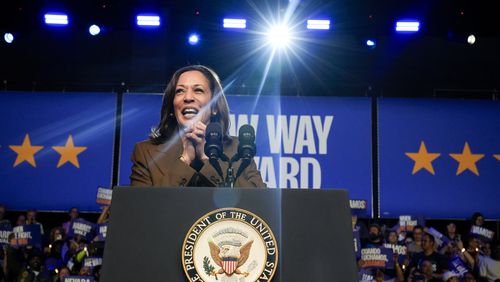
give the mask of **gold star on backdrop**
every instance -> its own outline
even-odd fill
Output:
[[[73,138],[70,134],[69,136],[65,145],[66,146],[53,146],[52,148],[61,155],[61,156],[57,165],[57,169],[63,165],[68,162],[72,163],[75,167],[79,168],[80,166],[79,167],[78,155],[87,149],[87,147],[75,147],[73,142]]]
[[[494,154],[493,156],[498,160],[500,161],[500,154]]]
[[[459,164],[456,174],[457,175],[461,174],[463,172],[468,169],[476,175],[479,176],[479,174],[478,170],[476,166],[476,162],[477,162],[484,157],[484,154],[472,154],[469,145],[467,141],[464,146],[463,150],[461,154],[449,154],[452,158],[456,160]]]
[[[425,169],[433,175],[435,175],[435,173],[432,164],[433,161],[441,155],[438,153],[428,153],[424,141],[421,141],[420,147],[418,153],[404,153],[415,162],[413,169],[412,174],[416,174],[419,171],[424,168]]]
[[[17,153],[17,157],[13,166],[14,167],[25,161],[32,165],[34,167],[36,167],[36,164],[34,156],[36,153],[44,148],[43,146],[32,146],[30,141],[29,134],[26,134],[23,142],[22,145],[10,145],[9,148],[15,152]]]

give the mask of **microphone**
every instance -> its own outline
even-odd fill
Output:
[[[221,178],[223,178],[222,170],[218,161],[223,155],[223,150],[222,137],[223,137],[221,124],[217,122],[212,122],[208,124],[206,129],[205,138],[206,144],[205,142],[204,151],[209,159],[210,164],[213,166]]]
[[[255,135],[255,131],[253,127],[249,125],[244,125],[240,127],[238,136],[239,142],[237,155],[235,156],[236,160],[241,158],[242,160],[241,164],[237,172],[235,179],[236,180],[242,173],[251,163],[256,153]]]
[[[206,129],[205,136],[205,140],[206,142],[204,147],[204,151],[206,155],[210,158],[214,158],[219,159],[223,150],[222,141],[222,128],[220,123],[209,123]]]
[[[253,127],[247,124],[248,125],[243,125],[239,130],[238,139],[239,137],[238,154],[239,158],[246,159],[251,159],[255,156],[256,152],[255,135],[255,131]]]

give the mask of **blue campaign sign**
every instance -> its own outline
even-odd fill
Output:
[[[91,268],[102,265],[102,263],[103,259],[100,257],[86,257],[84,260],[83,266],[87,267],[91,267]]]
[[[427,228],[426,226],[424,229],[424,230],[435,238],[435,245],[439,251],[448,246],[450,242],[450,239],[449,239],[441,233],[432,227]]]
[[[95,224],[92,223],[85,220],[85,219],[78,218],[73,220],[72,221],[67,235],[70,239],[76,235],[80,235],[86,239],[89,243],[94,237],[95,229]]]
[[[93,276],[68,276],[63,279],[63,282],[95,282],[95,280]]]
[[[104,222],[106,223],[98,224],[97,224],[94,226],[95,228],[94,232],[96,235],[95,241],[105,241],[107,233],[108,222]]]
[[[2,180],[0,191],[3,203],[13,210],[23,210],[34,208],[41,210],[67,210],[74,206],[84,211],[96,211],[100,208],[95,202],[95,191],[98,186],[111,186],[112,176],[112,162],[116,106],[116,95],[111,93],[90,93],[2,92],[0,96],[0,122],[3,126],[0,138],[0,176]]]
[[[472,225],[469,234],[472,235],[476,236],[485,242],[489,242],[493,240],[494,234],[494,232],[486,228],[480,226]]]
[[[459,257],[461,256],[456,255],[450,259],[448,264],[449,270],[455,273],[460,277],[463,277],[469,270],[467,264]]]
[[[34,246],[41,247],[41,229],[40,225],[36,224],[25,224],[27,225],[23,225],[17,226],[13,228],[13,232],[15,233],[16,245],[19,246]]]
[[[377,268],[394,269],[394,261],[393,252],[392,248],[378,247],[373,247],[371,248],[365,248],[361,249],[361,258],[362,262],[361,267],[364,268]]]
[[[348,190],[351,198],[364,199],[371,199],[371,100],[367,98],[297,97],[284,96],[227,96],[231,112],[230,119],[230,135],[237,136],[239,127],[245,124],[251,124],[256,130],[257,153],[255,160],[264,180],[270,188],[339,188]],[[130,158],[135,143],[148,138],[150,128],[158,124],[162,95],[149,95],[127,94],[124,96],[120,164],[120,185],[130,184],[129,178],[131,165]],[[371,211],[370,201],[367,208]]]
[[[380,210],[382,217],[397,217],[402,214],[419,214],[432,218],[469,218],[475,211],[481,211],[488,218],[500,218],[497,200],[500,196],[498,185],[500,179],[500,103],[496,101],[477,101],[409,99],[378,99]]]

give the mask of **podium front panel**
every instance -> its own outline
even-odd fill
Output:
[[[255,214],[266,222],[275,235],[279,250],[278,267],[272,281],[356,281],[357,277],[349,206],[347,192],[343,190],[320,190],[199,188],[142,188],[116,187],[113,192],[113,199],[105,249],[101,281],[188,281],[182,268],[181,253],[183,242],[190,228],[198,219],[216,209],[231,207],[240,208]],[[246,281],[241,277],[234,281]]]

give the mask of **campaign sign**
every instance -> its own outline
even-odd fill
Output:
[[[430,227],[431,228],[425,228],[425,232],[426,232],[433,236],[435,240],[435,245],[437,246],[438,250],[442,250],[445,247],[450,243],[450,239],[445,236],[434,228]]]
[[[418,225],[418,220],[414,218],[410,215],[402,215],[400,216],[399,217],[399,230],[402,232],[412,232],[414,227],[417,225]]]
[[[462,277],[466,274],[465,273],[469,272],[469,269],[467,265],[460,257],[461,256],[454,256],[453,258],[449,260],[449,265],[448,263],[449,270],[455,273],[461,277]]]
[[[398,262],[401,264],[403,264],[407,256],[407,247],[403,245],[399,245],[386,243],[385,242],[384,247],[387,248],[392,249],[394,253],[398,255]]]
[[[356,258],[359,259],[361,256],[361,248],[360,233],[359,228],[355,228],[353,231],[354,245],[354,249],[356,254]]]
[[[75,237],[75,235],[80,235],[84,237],[87,241],[91,241],[93,238],[93,234],[94,224],[83,219],[79,218],[72,220],[68,235],[69,238]]]
[[[112,182],[114,136],[116,120],[116,94],[108,93],[5,92],[0,94],[0,122],[2,129],[0,136],[0,178],[2,182],[0,186],[1,202],[13,210],[22,210],[33,209],[49,211],[66,211],[76,206],[82,211],[98,211],[99,207],[95,202],[95,194],[88,188],[102,186],[110,186]]]
[[[95,233],[97,237],[96,236],[96,241],[105,241],[107,232],[108,222],[106,222],[104,223],[95,225],[96,230]]]
[[[492,241],[494,234],[494,232],[488,229],[479,226],[473,225],[470,230],[470,234],[478,236],[480,239],[486,242],[488,242]]]
[[[0,246],[4,245],[9,244],[8,237],[12,232],[13,230],[10,224],[3,224],[1,225],[0,226]]]
[[[26,224],[28,225],[23,225],[17,226],[13,228],[13,232],[15,233],[15,242],[17,246],[41,246],[41,232],[40,225],[36,224]]]
[[[361,249],[361,259],[363,262],[361,266],[364,268],[378,268],[393,269],[394,267],[393,253],[392,249],[383,247],[375,247],[373,248],[365,248]]]
[[[377,102],[378,116],[378,143],[380,203],[380,216],[393,218],[403,214],[420,214],[428,218],[467,218],[478,210],[492,218],[500,219],[500,211],[498,207],[500,174],[500,101],[444,99],[413,99],[379,98]],[[432,201],[428,199],[441,199]]]
[[[68,276],[63,279],[63,282],[95,282],[95,280],[93,276]]]
[[[310,97],[282,96],[228,96],[227,98],[230,109],[230,122],[229,135],[238,136],[238,130],[242,125],[249,124],[255,128],[257,153],[254,159],[268,188],[278,188],[329,189],[336,188],[347,189],[352,199],[372,199],[372,162],[371,141],[372,137],[371,116],[371,98]],[[122,126],[121,133],[119,185],[129,185],[132,164],[130,160],[135,143],[148,139],[151,128],[158,125],[160,115],[162,96],[127,93],[123,99]],[[367,201],[367,210],[371,212],[371,203]]]
[[[111,205],[112,195],[112,189],[102,187],[98,187],[98,189],[96,199],[96,203],[101,205],[105,205],[107,206]]]
[[[350,202],[351,214],[359,217],[366,216],[368,215],[367,210],[368,204],[367,200],[356,199],[352,199],[348,202]]]
[[[87,267],[91,267],[91,268],[102,265],[102,258],[100,257],[86,257],[84,260],[83,266]]]

